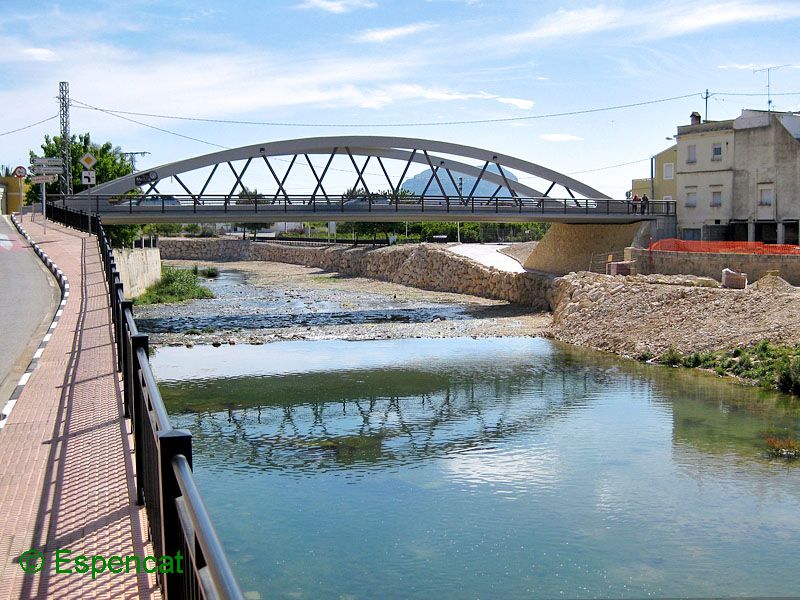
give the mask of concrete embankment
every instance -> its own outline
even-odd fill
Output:
[[[543,273],[511,273],[484,266],[468,258],[448,252],[439,246],[431,244],[418,244],[376,248],[352,247],[307,247],[265,243],[252,243],[245,240],[191,239],[161,239],[159,243],[163,259],[240,261],[253,260],[282,262],[316,267],[349,275],[372,278],[429,290],[460,293],[507,301],[541,310],[550,309],[554,276]]]
[[[114,249],[114,255],[117,267],[123,284],[126,297],[134,298],[140,295],[150,286],[158,282],[161,277],[161,256],[159,248],[136,248],[134,249]]]

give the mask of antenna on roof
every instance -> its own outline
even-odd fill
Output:
[[[771,71],[786,67],[792,65],[786,64],[775,66],[770,66],[758,69],[754,69],[753,73],[763,72],[766,71],[767,75],[767,80],[768,100],[767,104],[768,112],[771,112],[771,107],[772,103],[771,96],[771,88],[770,75]]]

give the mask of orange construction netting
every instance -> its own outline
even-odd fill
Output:
[[[650,245],[650,250],[657,251],[724,253],[755,254],[800,255],[800,246],[784,244],[766,244],[762,242],[722,241],[697,241],[681,240],[672,238],[656,241]]]

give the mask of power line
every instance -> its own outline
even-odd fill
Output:
[[[46,122],[50,121],[59,117],[59,115],[57,114],[52,116],[34,123],[12,130],[0,133],[0,137],[8,135],[31,128]]]
[[[120,119],[150,128],[164,133],[223,149],[230,149],[229,147],[218,144],[183,134],[155,126],[119,114],[115,111],[111,111],[93,106],[77,100],[72,100],[73,105],[76,102],[84,106],[75,106],[78,108],[85,108],[105,113]],[[136,114],[134,113],[126,113],[129,114]]]
[[[72,100],[81,105],[75,107],[80,108],[95,110],[123,118],[123,115],[222,124],[294,127],[321,127],[330,128],[341,127],[345,128],[368,127],[410,127],[479,124],[483,124],[532,120],[578,115],[630,108],[668,102],[696,96],[700,93],[692,93],[682,95],[619,105],[610,106],[547,114],[487,119],[406,123],[312,123],[290,122],[255,121],[216,119],[138,112],[94,107],[84,102]]]
[[[648,157],[640,159],[623,163],[596,168],[580,171],[568,173],[568,175],[576,175],[594,172],[612,169],[620,167],[627,166],[640,163],[646,161],[648,161],[652,158]]]

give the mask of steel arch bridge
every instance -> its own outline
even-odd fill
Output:
[[[624,223],[654,219],[657,214],[669,214],[670,203],[652,202],[646,214],[625,200],[615,200],[580,181],[537,164],[497,152],[447,142],[415,138],[378,136],[338,136],[295,139],[243,146],[174,162],[107,182],[64,200],[71,207],[100,215],[105,223],[146,222],[248,222],[317,220],[326,221],[548,221],[582,223]],[[410,195],[401,188],[413,165],[424,165],[431,173],[421,194]],[[493,194],[476,195],[480,185],[490,184]],[[456,183],[460,175],[474,182],[466,189]]]

